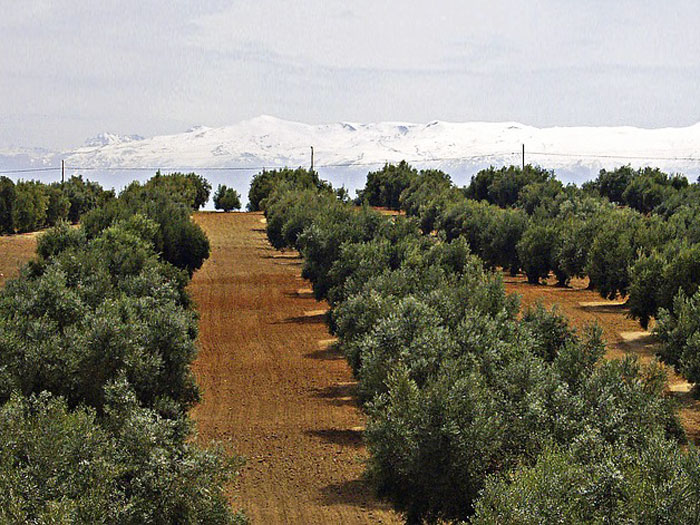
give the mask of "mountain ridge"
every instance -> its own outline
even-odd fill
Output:
[[[18,148],[0,153],[0,169],[57,166],[62,159],[72,168],[89,170],[136,169],[150,167],[181,169],[272,168],[286,166],[308,166],[310,162],[310,146],[314,146],[315,167],[360,172],[404,159],[422,168],[439,168],[458,176],[467,176],[489,165],[520,164],[524,143],[526,162],[552,169],[564,182],[580,182],[592,178],[603,168],[610,169],[623,164],[635,166],[653,165],[670,172],[679,172],[691,176],[700,175],[700,123],[685,127],[641,128],[630,126],[557,126],[540,128],[513,121],[499,122],[455,122],[436,120],[426,123],[395,121],[368,123],[345,121],[321,124],[306,124],[265,115],[220,127],[195,126],[184,132],[150,137],[101,133],[81,146],[61,152]]]

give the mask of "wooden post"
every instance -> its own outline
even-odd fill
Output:
[[[314,165],[314,150],[313,146],[310,146],[311,152],[311,165],[310,169],[313,173]]]
[[[525,146],[526,145],[522,144],[522,170],[524,173],[525,169]]]
[[[61,180],[62,186],[65,182],[65,160],[62,160],[61,163]]]

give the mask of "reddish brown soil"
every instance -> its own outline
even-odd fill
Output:
[[[580,329],[587,325],[595,322],[602,328],[608,349],[606,357],[613,359],[622,357],[630,353],[637,355],[642,362],[649,362],[654,358],[657,341],[651,333],[642,329],[637,321],[628,317],[629,311],[622,300],[609,301],[604,299],[595,291],[586,289],[588,283],[587,279],[574,279],[569,287],[556,287],[552,278],[547,284],[535,285],[529,284],[523,274],[513,277],[503,272],[503,278],[507,292],[520,294],[523,305],[530,305],[539,300],[546,306],[550,307],[556,305],[574,327]],[[700,401],[694,399],[690,392],[690,385],[667,367],[669,379],[669,394],[677,400],[680,406],[680,417],[690,440],[700,444]]]
[[[37,233],[30,233],[20,235],[0,236],[0,287],[4,284],[6,280],[11,279],[17,276],[21,267],[35,254]]]
[[[234,505],[243,508],[255,524],[283,523],[317,524],[334,523],[399,523],[398,516],[374,498],[362,477],[362,459],[367,456],[362,441],[363,417],[353,397],[355,386],[350,370],[342,356],[325,348],[330,337],[324,322],[325,303],[319,303],[311,296],[308,283],[300,278],[301,261],[296,253],[279,254],[267,243],[261,213],[197,213],[194,218],[211,239],[212,255],[195,276],[190,287],[200,312],[200,353],[194,365],[197,380],[204,390],[203,401],[193,410],[202,442],[223,441],[248,460],[238,484]]]

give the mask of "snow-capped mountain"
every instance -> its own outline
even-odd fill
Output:
[[[144,137],[137,135],[121,135],[110,133],[105,133],[103,132],[85,141],[84,145],[88,147],[99,147],[133,142],[135,141],[144,140]]]
[[[107,185],[122,186],[124,178],[145,178],[151,173],[146,169],[134,177],[135,169],[151,168],[198,170],[212,179],[233,184],[246,195],[249,177],[262,167],[305,166],[310,165],[310,146],[314,146],[315,166],[323,177],[352,189],[362,187],[367,171],[378,168],[385,162],[397,162],[404,159],[421,168],[440,168],[451,174],[457,184],[466,184],[473,173],[489,165],[520,164],[523,143],[526,163],[538,164],[554,171],[562,181],[579,183],[596,176],[600,169],[630,164],[634,167],[652,165],[668,172],[680,172],[695,180],[700,174],[700,124],[682,128],[645,129],[630,127],[560,127],[538,128],[513,122],[492,123],[482,122],[455,123],[438,121],[422,124],[399,122],[362,123],[346,122],[313,125],[262,116],[225,127],[194,127],[183,133],[145,138],[135,135],[125,136],[103,133],[74,150],[56,153],[26,150],[0,151],[0,170],[19,167],[58,166],[64,158],[70,174],[80,172]],[[229,171],[221,168],[250,168]]]

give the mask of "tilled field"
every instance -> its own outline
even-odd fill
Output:
[[[7,280],[18,276],[21,267],[35,254],[37,233],[26,234],[7,236],[0,236],[0,288]]]
[[[219,439],[248,460],[235,493],[234,505],[243,507],[254,523],[395,523],[401,521],[386,505],[379,503],[361,478],[365,453],[362,441],[363,417],[353,397],[354,385],[351,373],[343,357],[327,349],[330,337],[324,323],[325,303],[319,303],[310,295],[309,284],[300,278],[301,261],[295,253],[280,254],[266,241],[262,213],[217,214],[197,213],[195,219],[210,237],[212,256],[195,275],[190,287],[200,312],[200,353],[194,366],[198,381],[204,390],[202,403],[193,411],[203,443]]]

